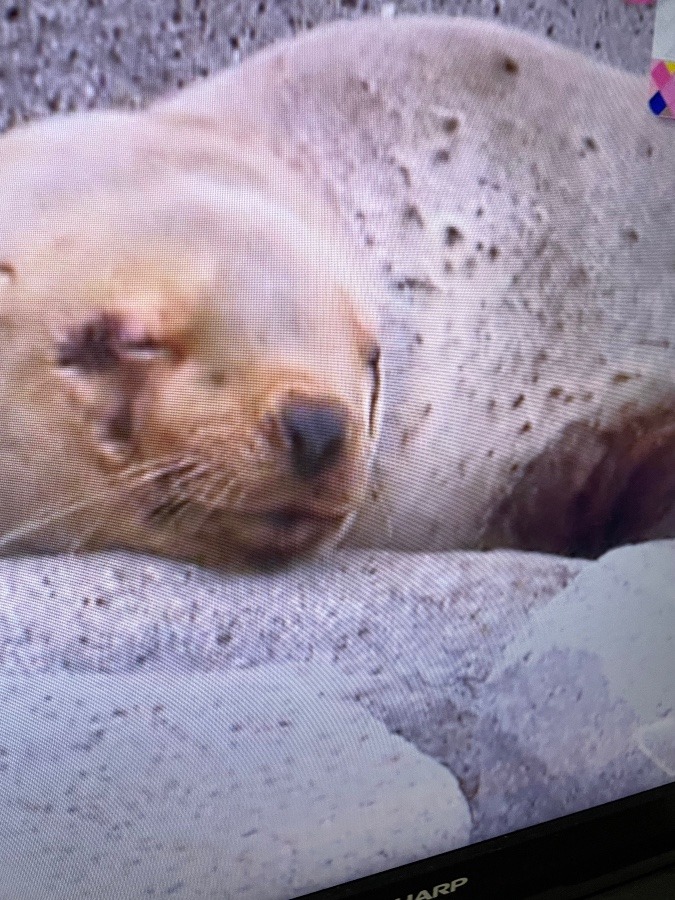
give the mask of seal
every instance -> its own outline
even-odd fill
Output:
[[[0,545],[4,552],[125,548],[208,564],[239,567],[291,561],[337,545],[417,551],[504,546],[594,557],[615,544],[675,535],[675,133],[645,109],[643,80],[513,30],[465,19],[402,17],[333,24],[263,51],[242,64],[135,113],[99,112],[60,117],[14,130],[0,141],[0,407]]]

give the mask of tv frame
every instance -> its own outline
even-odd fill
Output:
[[[545,900],[575,900],[616,886],[675,863],[675,781],[649,790],[423,860],[338,886],[304,895],[299,900],[431,900],[441,897],[456,897],[460,900],[525,900],[530,897]]]

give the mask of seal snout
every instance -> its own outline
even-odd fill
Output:
[[[348,417],[347,409],[333,399],[313,400],[293,398],[286,401],[279,413],[279,425],[289,448],[293,469],[298,478],[311,479],[321,474],[339,461],[346,441]]]

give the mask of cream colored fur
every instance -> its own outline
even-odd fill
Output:
[[[331,545],[354,521],[346,541],[352,545],[427,550],[480,546],[493,513],[533,461],[579,421],[592,430],[609,429],[629,412],[672,411],[675,378],[675,130],[649,116],[644,79],[601,66],[548,42],[485,23],[437,17],[336,24],[276,45],[240,65],[135,114],[97,113],[55,119],[17,130],[0,140],[0,404],[4,425],[0,441],[0,529],[7,549],[126,546],[214,563],[239,563],[229,541],[255,527],[237,517],[247,505],[257,511],[312,498],[285,478],[282,466],[261,437],[261,421],[282,388],[334,396],[351,409],[349,458],[334,481],[321,487],[317,510],[337,517],[318,543]],[[66,379],[54,366],[58,337],[93,312],[114,313],[167,349],[142,375]],[[205,453],[212,471],[205,493],[225,509],[221,532],[188,518],[168,529],[146,523],[149,498],[130,496],[122,474],[158,458],[168,449],[187,459]],[[98,428],[116,391],[133,390],[133,441],[111,453]],[[384,381],[374,431],[367,433],[372,389],[364,359],[374,339],[381,344]],[[95,508],[63,518],[63,508],[97,497]],[[227,378],[221,393],[206,386],[216,371]],[[33,527],[45,515],[55,520],[49,527]]]

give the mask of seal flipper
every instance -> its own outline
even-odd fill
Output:
[[[574,556],[595,558],[614,546],[654,539],[675,537],[675,395],[670,401],[643,411],[627,408],[611,427],[601,428],[586,422],[573,422],[535,458],[531,460],[508,496],[497,505],[484,532],[482,543],[483,548],[509,547]]]

